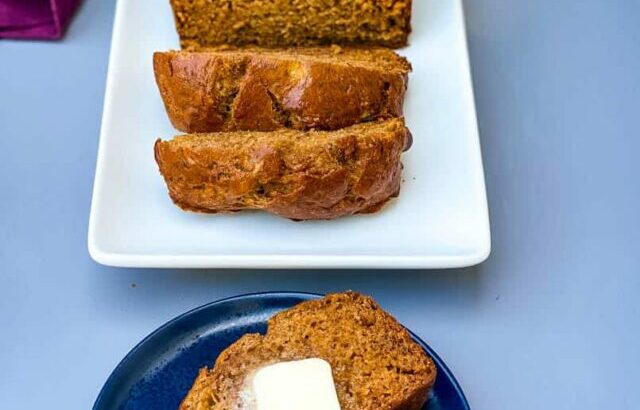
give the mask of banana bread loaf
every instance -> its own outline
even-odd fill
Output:
[[[248,334],[222,352],[212,369],[202,368],[179,410],[218,410],[245,409],[243,385],[256,369],[273,363],[311,358],[319,358],[327,361],[331,366],[338,399],[342,410],[419,410],[425,402],[436,377],[436,368],[433,362],[395,319],[379,307],[373,299],[351,292],[329,295],[319,300],[304,302],[271,318],[266,335]]]
[[[154,57],[154,69],[157,83],[169,117],[175,128],[187,133],[242,130],[269,131],[281,128],[333,130],[368,121],[402,116],[402,109],[408,74],[411,68],[407,60],[390,50],[379,48],[369,49],[329,47],[283,50],[252,49],[191,52],[155,52]]]
[[[349,44],[378,45],[390,47],[400,47],[405,46],[410,32],[411,0],[272,0],[268,1],[254,0],[171,0],[174,16],[182,47],[227,45],[256,45],[269,47],[332,44]]]
[[[361,124],[335,131],[302,131],[287,129],[269,132],[238,131],[225,133],[195,134],[180,136],[168,141],[158,140],[155,145],[155,157],[174,203],[185,210],[211,213],[236,211],[244,209],[261,209],[293,220],[328,219],[356,213],[369,213],[380,209],[384,203],[399,192],[401,169],[400,156],[410,143],[410,134],[401,118]]]

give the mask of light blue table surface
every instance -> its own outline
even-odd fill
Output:
[[[460,380],[473,409],[636,409],[640,407],[640,15],[640,2],[633,0],[544,0],[530,1],[466,0],[468,33],[491,216],[493,252],[488,261],[475,268],[445,271],[211,271],[131,270],[102,267],[90,260],[86,246],[87,227],[114,9],[113,1],[87,0],[62,43],[0,41],[0,365],[0,409],[88,409],[111,370],[136,343],[167,320],[198,305],[235,294],[266,290],[330,291],[351,288],[370,294],[439,352]]]

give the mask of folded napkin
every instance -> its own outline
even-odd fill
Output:
[[[81,0],[0,0],[0,38],[56,39],[61,38]]]

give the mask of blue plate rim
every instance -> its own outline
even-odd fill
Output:
[[[240,299],[284,296],[291,297],[300,297],[309,300],[320,298],[325,295],[319,293],[295,291],[266,291],[262,292],[254,292],[236,295],[224,298],[198,306],[175,317],[166,322],[157,328],[135,345],[124,357],[112,371],[102,387],[96,399],[92,408],[94,410],[99,410],[102,401],[112,384],[114,384],[117,378],[131,358],[150,340],[154,338],[173,325],[181,320],[185,317],[195,314],[212,306],[229,302]],[[427,352],[434,362],[438,365],[451,381],[454,389],[462,400],[466,410],[471,410],[468,401],[459,383],[449,368],[436,352],[431,347],[412,331],[405,327],[415,341]]]

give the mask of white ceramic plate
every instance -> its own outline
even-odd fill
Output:
[[[405,107],[406,121],[414,137],[413,147],[404,156],[404,181],[399,198],[391,202],[378,214],[353,216],[330,221],[294,222],[264,213],[251,211],[227,215],[204,215],[183,212],[171,203],[153,157],[153,143],[157,137],[169,138],[178,133],[171,127],[155,84],[152,67],[152,52],[179,47],[168,0],[119,0],[117,4],[89,228],[88,243],[90,254],[99,263],[117,266],[158,267],[425,268],[456,267],[476,264],[486,259],[490,251],[489,222],[461,0],[414,0],[410,46],[400,52],[408,57],[413,66]]]

